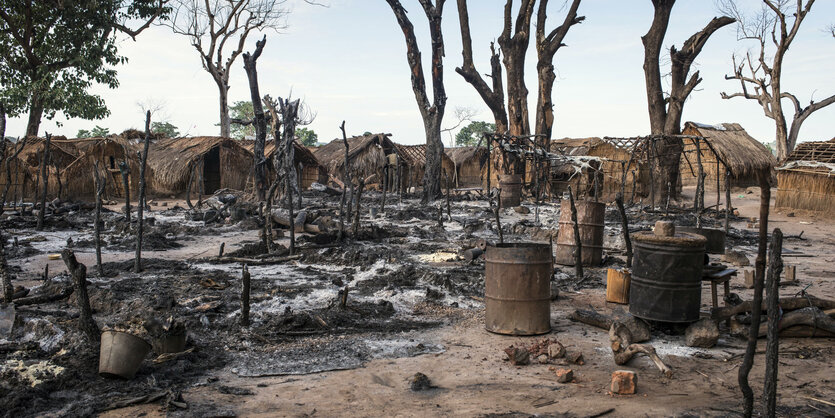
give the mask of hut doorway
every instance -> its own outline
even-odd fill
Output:
[[[221,187],[220,156],[220,147],[215,147],[205,154],[204,159],[203,170],[204,192],[207,194],[212,194]]]

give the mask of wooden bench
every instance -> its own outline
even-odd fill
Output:
[[[724,288],[724,299],[726,299],[730,293],[730,289],[729,282],[732,277],[736,277],[737,273],[737,270],[728,268],[722,270],[704,274],[703,275],[701,280],[704,282],[710,282],[711,290],[712,308],[718,308],[718,294],[717,285],[721,283]],[[729,327],[731,321],[727,319],[726,323]],[[727,301],[722,304],[727,307]]]

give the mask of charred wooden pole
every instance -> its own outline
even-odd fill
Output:
[[[56,183],[58,188],[56,196],[60,202],[63,191],[63,183],[61,180],[60,170],[57,163],[53,161],[51,161],[52,166],[55,171]]]
[[[36,229],[40,232],[43,228],[44,220],[46,209],[46,201],[48,181],[47,170],[48,162],[50,157],[49,152],[51,137],[50,133],[46,133],[44,145],[44,148],[41,159],[40,182],[43,188],[41,195],[41,199],[40,210],[38,214]]]
[[[345,218],[345,214],[344,209],[346,202],[347,187],[343,186],[340,200],[339,215],[340,213],[339,220],[339,229],[337,239],[338,241],[342,241],[344,234]]]
[[[11,274],[8,268],[5,252],[5,236],[3,236],[3,230],[0,228],[0,280],[2,280],[2,301],[5,303],[11,303],[13,298],[13,286],[11,280]]]
[[[244,328],[250,326],[250,299],[251,281],[251,277],[246,264],[244,263],[242,273],[241,307],[241,324]]]
[[[264,218],[265,223],[263,233],[264,234],[263,243],[268,253],[272,253],[274,245],[273,238],[272,202],[275,198],[275,194],[280,183],[280,178],[278,175],[276,169],[276,177],[269,189],[265,203]],[[273,167],[278,167],[275,163]]]
[[[380,213],[384,213],[385,209],[386,199],[387,190],[389,186],[389,167],[390,167],[387,163],[383,168],[383,174],[384,172],[383,178],[382,193]]]
[[[450,195],[451,193],[450,188],[450,184],[449,179],[446,173],[446,171],[443,172],[444,176],[444,181],[446,184],[446,206],[448,219],[451,220],[451,212]]]
[[[765,379],[763,392],[763,403],[765,415],[772,418],[776,416],[776,406],[779,348],[779,328],[781,317],[781,311],[779,305],[779,286],[783,265],[781,256],[783,235],[781,229],[773,229],[766,284],[767,311],[768,323],[766,352]]]
[[[720,219],[720,206],[721,202],[720,195],[721,191],[720,180],[720,163],[717,157],[716,166],[716,220]]]
[[[499,244],[503,243],[503,233],[501,224],[500,220],[501,200],[501,189],[497,187],[496,193],[494,213],[496,222],[497,231],[499,238]],[[490,202],[491,206],[493,206],[493,202],[491,199]]]
[[[101,219],[102,195],[105,189],[105,181],[107,180],[100,175],[98,163],[94,163],[93,174],[96,196],[94,224],[94,236],[96,256],[96,263],[97,273],[100,278],[103,274],[101,248]]]
[[[141,273],[141,252],[144,228],[144,210],[146,203],[146,175],[145,177],[150,140],[150,125],[151,111],[146,111],[145,136],[143,150],[141,156],[139,178],[139,185],[138,206],[137,221],[136,252],[134,264],[134,269],[135,273]]]
[[[12,178],[17,179],[17,165],[15,165],[15,172],[14,177],[12,177],[11,162],[15,160],[19,155],[26,143],[27,138],[25,137],[20,141],[20,144],[16,144],[16,148],[11,156],[5,157],[8,152],[5,146],[5,141],[2,136],[0,139],[3,143],[3,162],[5,166],[5,171],[7,180],[0,198],[0,215],[4,212],[7,200],[8,193],[12,182]],[[13,206],[16,205],[16,198],[17,192],[15,192],[15,196],[13,199]],[[5,126],[5,117],[1,119]],[[15,190],[17,191],[17,186],[15,186]]]
[[[626,248],[626,254],[627,260],[626,262],[627,268],[631,268],[632,264],[632,246],[629,231],[628,224],[628,220],[625,209],[623,199],[623,197],[620,193],[615,200],[619,210],[621,217],[622,226],[624,239]]]
[[[578,279],[582,279],[584,276],[582,262],[582,247],[579,229],[577,212],[573,193],[570,184],[568,187],[571,215],[571,219],[573,223],[573,230],[576,249],[575,256],[575,274]]]
[[[287,197],[287,205],[289,213],[290,227],[290,243],[289,254],[293,255],[295,251],[295,226],[293,196],[297,188],[296,175],[296,169],[294,159],[294,144],[296,120],[298,114],[299,100],[292,101],[279,99],[281,106],[281,110],[283,130],[284,162]],[[301,195],[299,190],[299,196]]]
[[[696,149],[697,175],[697,186],[694,198],[694,212],[698,215],[703,208],[704,190],[704,172],[702,163],[700,141],[692,139]]]
[[[745,354],[738,373],[738,383],[743,394],[743,412],[745,417],[752,417],[753,410],[754,395],[748,381],[749,374],[753,364],[761,319],[765,266],[766,260],[770,195],[770,179],[768,174],[760,173],[759,178],[761,192],[759,238],[754,283],[754,293],[752,303],[751,321]]]
[[[357,175],[359,184],[358,186],[356,199],[355,218],[353,223],[352,228],[353,235],[356,240],[359,232],[361,211],[361,198],[365,185],[365,179],[363,179],[361,175]]]
[[[264,153],[266,138],[266,119],[259,90],[257,71],[256,67],[258,58],[261,54],[266,42],[266,34],[261,40],[257,41],[255,51],[251,54],[247,52],[243,53],[244,67],[248,78],[254,115],[254,125],[256,133],[253,151],[253,166],[256,192],[259,201],[265,201],[267,189],[266,160]]]
[[[726,209],[724,226],[724,230],[726,237],[729,232],[729,219],[732,208],[731,203],[730,173],[730,170],[726,170],[725,183],[726,205]],[[730,246],[729,242],[727,246]]]
[[[97,342],[100,336],[99,329],[92,316],[92,312],[87,291],[86,268],[84,264],[78,262],[72,250],[68,249],[64,249],[61,254],[64,262],[71,275],[79,311],[79,328],[87,337],[90,342]]]
[[[349,146],[345,129],[345,122],[344,119],[340,127],[342,133],[345,150],[345,159],[343,167],[344,168],[343,175],[343,188],[350,187],[350,193],[347,197],[347,220],[350,221],[351,213],[351,209],[354,197],[354,186],[351,177],[351,172],[349,152]]]
[[[122,179],[125,196],[125,218],[128,224],[130,223],[131,219],[130,190],[130,177],[129,179],[130,169],[126,160],[119,162],[118,166]],[[187,187],[186,200],[190,208],[192,207],[189,197],[191,178],[193,174],[193,170],[192,168]]]
[[[289,220],[289,239],[290,237],[289,255],[294,255],[295,249],[295,220],[293,202],[293,195],[291,181],[289,175],[285,175],[286,185],[287,191],[286,195],[288,212]]]
[[[204,177],[203,177],[205,169],[205,160],[201,158],[200,163],[198,174],[198,197],[197,208],[201,208],[203,204],[203,195],[205,194],[205,190]]]

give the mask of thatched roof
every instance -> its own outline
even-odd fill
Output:
[[[77,151],[71,143],[67,142],[65,137],[54,137],[50,141],[50,161],[59,167],[64,167],[74,161],[77,157]],[[45,142],[45,138],[35,137],[28,137],[24,146],[18,157],[21,160],[27,165],[34,168],[39,167],[43,152]]]
[[[172,183],[188,176],[190,165],[217,146],[227,146],[241,149],[242,152],[247,152],[237,141],[230,138],[218,137],[187,137],[183,138],[171,138],[163,139],[151,145],[149,152],[148,163],[149,167],[153,172],[156,180],[166,183]],[[226,169],[235,169],[230,166]]]
[[[812,174],[824,174],[830,176],[835,174],[835,139],[828,141],[806,142],[797,144],[791,154],[787,157],[785,163],[777,170],[802,172]]]
[[[120,134],[116,135],[128,140],[139,141],[143,141],[145,137],[145,132],[133,128],[129,128],[124,131]],[[151,132],[150,139],[156,141],[164,138],[166,134],[160,133],[155,133]]]
[[[426,144],[414,145],[405,145],[394,143],[396,151],[401,158],[401,161],[406,165],[422,167],[426,165]],[[444,153],[442,157],[444,164],[453,165],[452,160]]]
[[[687,121],[683,132],[688,135],[696,135],[704,137],[719,158],[730,170],[735,177],[746,177],[763,171],[767,172],[773,169],[777,162],[775,157],[771,153],[763,144],[752,137],[737,123],[725,123],[717,125],[709,125]]]
[[[477,161],[481,166],[487,160],[488,156],[486,147],[465,146],[467,147],[463,147],[445,148],[446,155],[452,160],[456,167],[459,167],[464,164],[471,161]]]
[[[395,151],[394,143],[388,138],[392,135],[382,133],[361,136],[357,136],[347,139],[349,146],[349,158],[354,166],[357,164],[356,160],[357,156],[363,154],[371,147],[381,150],[378,154],[385,155]],[[335,139],[327,144],[318,148],[314,153],[314,155],[320,163],[327,168],[328,172],[333,173],[338,173],[345,160],[345,151],[342,139]],[[385,161],[374,163],[382,165]],[[361,164],[370,163],[369,160]]]

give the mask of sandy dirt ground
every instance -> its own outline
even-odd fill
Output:
[[[724,334],[716,347],[707,350],[686,347],[683,336],[655,335],[650,342],[675,372],[671,378],[664,377],[646,357],[638,357],[626,366],[615,366],[606,331],[568,320],[571,311],[592,307],[605,313],[620,306],[604,302],[605,288],[564,292],[551,305],[552,332],[544,337],[558,339],[569,352],[582,352],[586,364],[569,366],[576,376],[574,383],[559,383],[548,365],[534,364],[516,367],[507,362],[503,349],[512,344],[529,343],[538,337],[517,338],[485,332],[481,310],[462,310],[465,319],[452,325],[426,331],[425,338],[440,342],[446,349],[441,353],[394,359],[377,359],[357,369],[301,375],[241,378],[226,369],[216,371],[183,393],[184,400],[194,407],[187,414],[210,416],[529,416],[741,416],[741,394],[736,380],[746,341]],[[834,408],[814,399],[835,402],[833,338],[788,338],[780,340],[778,416],[833,416]],[[787,235],[803,234],[801,239],[786,239],[784,248],[807,256],[785,257],[785,264],[796,265],[799,284],[780,288],[782,296],[792,296],[804,289],[818,297],[835,298],[835,221],[804,213],[772,210],[768,229],[779,228]],[[638,374],[638,393],[627,397],[609,393],[611,372],[630,369]],[[732,202],[744,218],[757,218],[759,209],[759,190],[734,190]],[[761,339],[750,378],[758,404],[763,382],[765,339]],[[164,416],[167,411],[155,404],[110,411],[103,416]],[[419,392],[410,391],[408,379],[418,371],[428,376],[435,388]],[[753,291],[745,288],[741,272],[731,283],[731,291],[748,301]],[[710,309],[710,288],[703,286],[702,312]],[[753,265],[757,248],[748,246],[744,250]],[[184,257],[186,253],[166,252],[155,257]],[[745,230],[748,221],[737,221],[732,226]],[[229,394],[228,386],[243,389],[238,395]],[[708,193],[708,206],[715,199]],[[217,246],[212,242],[205,251]]]

